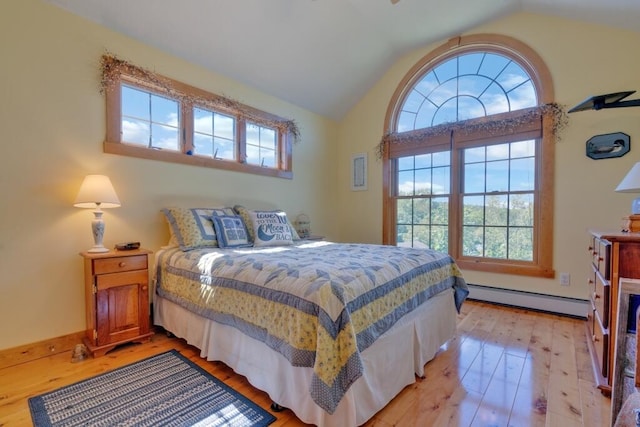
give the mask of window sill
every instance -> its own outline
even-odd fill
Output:
[[[515,263],[503,263],[494,260],[478,259],[459,259],[455,261],[462,270],[482,271],[491,273],[506,274],[528,276],[546,278],[555,278],[555,271],[551,268],[545,268],[545,267],[533,264]]]
[[[212,159],[207,157],[193,156],[174,151],[157,150],[116,142],[112,142],[104,141],[104,152],[107,153],[139,158],[176,163],[227,170],[288,179],[293,179],[293,172],[261,167],[229,161]]]

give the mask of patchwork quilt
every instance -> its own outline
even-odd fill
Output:
[[[329,413],[333,412],[350,385],[362,375],[361,353],[406,314],[419,308],[424,301],[443,291],[451,292],[458,310],[469,292],[459,269],[449,255],[425,249],[400,248],[393,246],[320,242],[304,243],[271,248],[199,249],[184,252],[177,248],[165,249],[158,254],[156,277],[156,293],[208,319],[231,326],[264,343],[287,358],[295,366],[312,367],[314,372],[310,393],[315,402]]]

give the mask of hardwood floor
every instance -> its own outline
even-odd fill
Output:
[[[426,377],[407,387],[391,402],[364,425],[368,427],[409,426],[607,426],[610,418],[610,399],[605,397],[595,388],[586,342],[584,321],[548,314],[467,301],[458,317],[458,333],[426,367]],[[264,408],[268,408],[271,402],[266,394],[252,387],[244,377],[237,375],[223,363],[202,361],[197,350],[180,340],[158,333],[148,343],[122,346],[100,358],[71,363],[70,353],[64,353],[0,370],[0,426],[17,426],[32,425],[27,398],[110,370],[154,354],[174,348]],[[279,418],[272,426],[305,426],[288,410],[275,415]]]

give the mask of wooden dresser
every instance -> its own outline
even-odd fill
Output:
[[[618,313],[617,309],[619,278],[640,278],[640,233],[609,232],[596,230],[590,230],[589,252],[591,256],[588,280],[591,308],[588,315],[587,330],[589,347],[596,383],[603,394],[610,395],[613,381],[613,371]]]
[[[150,329],[149,290],[149,280],[148,257],[151,252],[143,249],[127,251],[111,251],[103,253],[92,253],[84,252],[80,254],[84,259],[85,283],[86,318],[87,327],[84,342],[94,357],[101,356],[118,345],[134,341],[148,341],[153,334]]]

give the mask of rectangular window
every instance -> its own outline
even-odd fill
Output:
[[[462,178],[459,192],[451,192],[452,173],[451,160],[451,151],[444,151],[399,157],[397,161],[396,186],[396,245],[401,246],[430,248],[444,252],[450,252],[449,235],[450,209],[459,210],[461,214],[461,229],[458,235],[461,242],[460,253],[461,257],[533,261],[534,216],[535,208],[535,139],[459,149],[461,166],[457,169]],[[461,200],[459,207],[455,200]]]
[[[236,160],[235,135],[236,121],[234,117],[206,109],[200,108],[193,108],[194,121],[193,148],[193,154],[204,156],[216,159]]]
[[[535,139],[462,149],[463,174],[462,187],[462,256],[529,261],[533,261],[533,249],[535,198]]]
[[[105,152],[144,158],[286,178],[292,178],[292,165],[291,146],[294,138],[298,137],[298,129],[293,122],[234,101],[140,69],[111,57],[103,57],[103,81],[107,104],[107,134],[104,146]]]
[[[262,167],[275,167],[278,158],[277,143],[277,134],[275,130],[267,127],[257,125],[257,124],[248,123],[246,126],[246,163],[251,164],[258,165]]]
[[[450,198],[450,150],[432,153],[402,157],[398,159],[397,190],[397,225],[397,246],[427,247],[447,253],[449,249],[448,217]]]
[[[139,89],[130,85],[121,84],[121,119],[122,141],[150,148],[167,149],[176,151],[180,150],[179,127],[180,107],[178,102],[163,96],[158,95],[146,90]]]
[[[390,145],[386,155],[384,172],[388,177],[388,198],[385,202],[385,220],[390,226],[385,228],[385,243],[417,248],[429,248],[451,254],[462,268],[505,273],[539,276],[548,276],[550,270],[540,265],[548,260],[546,241],[541,238],[547,212],[541,203],[541,182],[549,183],[540,174],[542,164],[540,155],[542,140],[539,129],[526,126],[521,133],[491,136],[484,132],[474,134],[464,131],[453,131],[419,141],[402,142]]]

